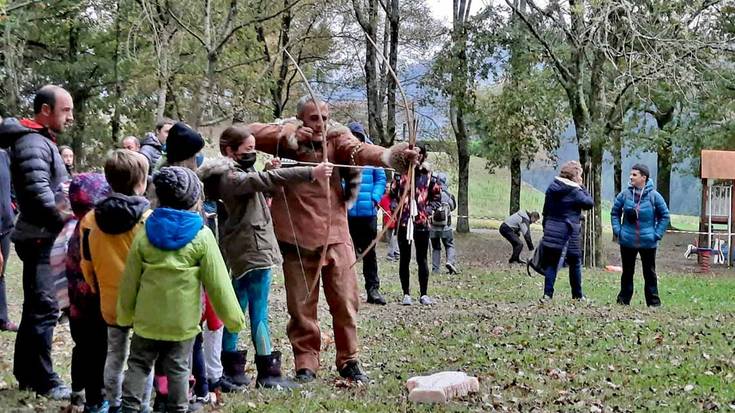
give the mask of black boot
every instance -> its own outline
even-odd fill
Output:
[[[245,373],[247,351],[244,350],[232,352],[222,351],[221,360],[223,365],[224,375],[230,382],[238,386],[248,386],[252,380]]]
[[[379,287],[372,287],[368,289],[367,290],[367,302],[371,304],[386,305],[386,301],[385,300],[379,291]]]
[[[295,380],[300,383],[309,383],[315,380],[316,378],[316,373],[313,371],[307,368],[303,368],[296,371]]]
[[[346,378],[359,383],[368,384],[369,378],[365,372],[361,368],[358,361],[354,360],[352,361],[348,361],[345,365],[339,372],[341,377]]]
[[[271,355],[266,355],[262,356],[256,354],[255,361],[258,372],[256,382],[256,387],[283,389],[292,389],[300,386],[287,378],[281,376],[281,353],[277,351],[273,351]]]

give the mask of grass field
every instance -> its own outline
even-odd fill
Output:
[[[601,272],[584,272],[584,289],[590,303],[572,302],[564,273],[557,282],[557,293],[552,304],[538,304],[543,279],[529,277],[519,268],[510,268],[488,257],[486,247],[497,241],[497,233],[457,236],[463,273],[457,276],[433,275],[429,292],[438,300],[436,306],[399,306],[400,290],[395,263],[380,262],[384,291],[390,302],[386,307],[361,305],[359,329],[363,364],[374,382],[367,386],[345,387],[333,369],[334,346],[323,296],[319,310],[323,334],[322,370],[317,381],[291,394],[251,389],[246,393],[226,396],[225,404],[211,411],[226,412],[314,412],[490,411],[578,411],[582,412],[735,410],[735,279],[731,276],[709,277],[661,273],[661,309],[645,309],[639,289],[630,308],[612,304],[617,293],[618,275]],[[445,370],[461,370],[480,378],[481,392],[440,407],[417,405],[408,401],[404,383],[409,377]],[[1,411],[57,411],[63,404],[51,403],[16,389],[11,373],[13,333],[1,333],[0,342]],[[285,337],[286,310],[282,277],[277,275],[273,289],[271,319],[275,347],[283,350],[286,373],[293,374],[290,348]],[[58,327],[53,350],[57,369],[68,381],[71,343],[66,325]],[[17,321],[20,297],[18,261],[13,258],[8,276],[11,312]]]
[[[291,393],[250,389],[244,394],[224,395],[224,404],[208,408],[217,412],[316,412],[541,411],[611,412],[632,411],[735,411],[735,275],[725,268],[710,276],[691,274],[694,264],[679,257],[680,263],[659,262],[662,308],[648,310],[643,304],[640,274],[636,277],[637,291],[631,307],[613,305],[619,283],[619,274],[585,270],[584,287],[589,303],[572,302],[565,273],[560,274],[553,303],[539,304],[543,279],[527,277],[523,268],[507,266],[507,246],[495,231],[456,236],[462,273],[456,276],[432,275],[429,292],[437,301],[436,306],[398,306],[401,293],[396,264],[380,260],[381,287],[390,303],[385,308],[361,304],[359,328],[362,363],[374,382],[366,386],[352,387],[339,380],[333,364],[334,344],[328,312],[322,295],[319,313],[323,334],[322,368],[317,381]],[[444,370],[461,370],[480,378],[481,392],[439,407],[409,403],[404,383],[408,378]],[[14,333],[0,333],[0,412],[59,412],[65,403],[53,403],[17,389],[12,373]],[[480,159],[472,159],[471,213],[502,219],[507,208],[509,180],[504,170],[488,175]],[[293,375],[292,353],[284,332],[287,317],[282,275],[275,275],[270,311],[274,348],[284,351],[284,373]],[[57,327],[53,352],[56,369],[68,383],[72,343],[67,324]],[[22,296],[20,284],[21,269],[16,256],[11,257],[6,277],[12,320],[19,321]],[[541,209],[543,194],[524,184],[522,205],[529,209]],[[673,251],[686,246],[687,238],[666,237],[667,247]],[[473,226],[497,226],[498,220],[472,221]],[[613,246],[608,246],[610,264],[618,257]],[[683,218],[674,224],[680,227],[697,223]],[[240,344],[249,348],[246,333]],[[250,354],[249,373],[255,373]],[[385,254],[381,243],[379,257]]]

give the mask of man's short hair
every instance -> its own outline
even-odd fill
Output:
[[[36,94],[34,98],[33,104],[34,110],[34,114],[38,114],[41,113],[43,105],[46,104],[53,110],[55,106],[56,102],[56,95],[61,88],[57,86],[53,85],[46,85],[39,89]]]
[[[126,141],[131,140],[135,142],[136,144],[136,146],[140,146],[140,142],[138,138],[134,136],[130,135],[125,137],[120,140],[120,145],[122,146]]]
[[[106,179],[113,191],[126,195],[134,195],[135,188],[147,179],[149,166],[147,158],[140,153],[125,149],[118,149],[110,152],[104,166],[104,171]]]
[[[155,131],[158,132],[166,125],[170,124],[171,125],[175,124],[176,122],[170,118],[163,118],[157,122],[155,127]]]
[[[296,110],[297,116],[300,116],[303,112],[305,108],[306,105],[310,103],[321,103],[325,102],[321,99],[317,97],[315,98],[310,95],[307,95],[302,97],[297,101]]]

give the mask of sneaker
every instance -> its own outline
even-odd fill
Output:
[[[552,301],[552,297],[548,296],[549,295],[545,295],[540,299],[540,303],[544,304],[545,303],[550,303]]]
[[[407,306],[409,306],[413,304],[412,299],[410,295],[407,294],[403,296],[402,305]]]
[[[86,405],[84,409],[84,413],[108,413],[109,411],[109,401],[105,400],[93,406]]]
[[[19,331],[18,330],[18,325],[14,323],[11,321],[5,320],[7,321],[0,321],[0,331],[15,332]]]
[[[425,305],[430,305],[434,304],[433,300],[427,295],[422,295],[420,298],[420,304]]]
[[[196,399],[189,400],[189,404],[187,409],[187,413],[192,413],[196,412],[203,411],[205,407],[205,405],[196,401]]]
[[[361,368],[358,361],[353,360],[346,363],[344,367],[339,371],[341,377],[360,383],[368,384],[369,378],[365,372]]]
[[[447,269],[450,275],[457,274],[459,274],[459,272],[455,265],[451,263],[447,263],[445,266]]]
[[[188,412],[191,413],[200,411],[204,409],[207,405],[211,404],[211,396],[209,393],[205,396],[196,396],[191,399],[189,403]]]
[[[67,386],[63,384],[57,384],[56,386],[50,389],[45,393],[39,393],[39,395],[51,400],[57,401],[66,400],[70,400],[71,396],[71,389]]]

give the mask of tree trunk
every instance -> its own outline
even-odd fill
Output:
[[[203,121],[207,103],[210,97],[215,75],[215,69],[218,55],[215,51],[207,54],[207,59],[205,75],[200,85],[197,100],[196,98],[192,114],[192,121],[194,129],[198,129]]]
[[[622,133],[621,129],[615,128],[610,131],[612,143],[612,149],[611,151],[613,160],[614,176],[614,192],[617,196],[622,190],[623,175],[622,166]]]
[[[396,82],[392,76],[388,76],[387,101],[386,133],[381,144],[388,146],[393,145],[396,134],[396,92],[397,86]],[[388,60],[390,66],[394,73],[398,73],[397,63],[399,32],[400,28],[399,7],[399,0],[391,0],[390,5],[390,44]]]
[[[111,138],[113,147],[117,146],[120,138],[120,117],[121,119],[120,103],[122,92],[121,80],[119,74],[119,59],[120,29],[120,1],[118,0],[115,5],[116,9],[115,24],[115,47],[113,59],[113,72],[115,85],[114,88],[113,111],[112,119],[110,123],[111,127]]]
[[[461,104],[459,104],[453,99],[450,105],[450,109],[453,127],[457,146],[458,158],[458,205],[457,232],[464,233],[470,233],[468,199],[468,191],[469,175],[470,157],[468,149],[468,138],[465,123],[463,109]]]
[[[6,20],[4,30],[3,52],[5,77],[4,75],[5,103],[4,108],[0,111],[0,115],[7,116],[18,116],[20,89],[19,85],[20,79],[20,74],[18,69],[23,66],[19,64],[23,54],[17,52],[15,42],[20,40],[13,36],[10,22]],[[7,20],[12,17],[6,17]]]
[[[667,205],[670,205],[670,188],[672,169],[672,146],[670,137],[667,133],[662,131],[666,136],[662,144],[658,149],[657,162],[657,181],[656,190],[660,193]]]
[[[383,142],[384,134],[382,115],[382,101],[378,76],[377,53],[370,41],[366,39],[366,59],[364,69],[365,67],[368,104],[368,112],[369,134],[376,142]],[[377,35],[378,13],[378,0],[368,0],[368,26],[365,34],[375,41]]]
[[[510,191],[509,212],[509,216],[520,210],[521,181],[521,160],[519,155],[515,153],[510,162]]]
[[[602,209],[601,205],[602,193],[602,165],[603,153],[602,148],[595,148],[591,151],[592,167],[592,177],[588,180],[591,184],[591,189],[590,193],[594,201],[594,205],[593,210],[588,213],[588,217],[590,217],[593,225],[589,232],[589,237],[592,244],[590,251],[586,256],[592,261],[587,265],[590,267],[599,267],[604,265],[603,258],[602,229]]]

